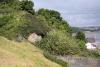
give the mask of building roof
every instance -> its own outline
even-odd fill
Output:
[[[95,38],[87,38],[87,41],[90,43],[94,43],[95,42]]]

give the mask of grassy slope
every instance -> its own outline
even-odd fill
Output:
[[[6,38],[0,37],[0,67],[61,67],[61,66],[53,62],[52,62],[44,57],[42,51],[37,48],[33,45],[29,44],[31,43],[25,42],[20,43],[16,42],[7,40]]]

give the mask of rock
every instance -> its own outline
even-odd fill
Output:
[[[34,43],[40,41],[41,41],[42,37],[36,34],[37,33],[33,33],[29,35],[28,40],[29,42]]]

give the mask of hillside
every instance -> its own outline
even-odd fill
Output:
[[[27,42],[22,42],[20,43],[8,40],[6,38],[2,37],[0,37],[0,67],[61,67],[61,66],[53,62],[52,62],[44,57],[42,51],[37,48],[33,45]]]
[[[42,22],[39,21],[36,17],[25,11],[17,10],[9,10],[9,13],[8,11],[7,13],[5,9],[2,9],[1,11],[0,9],[1,14],[0,12],[0,35],[6,37],[10,39],[13,39],[19,36],[26,37],[27,37],[28,34],[32,32],[35,32],[39,34],[44,34],[48,29],[46,25]],[[5,13],[2,13],[2,11],[4,11],[5,10]]]
[[[85,35],[83,32],[77,31],[79,29],[74,29],[69,25],[67,21],[64,20],[64,19],[59,12],[54,10],[42,8],[38,10],[38,11],[34,9],[34,2],[29,0],[20,0],[22,1],[16,0],[4,0],[0,1],[0,40],[0,67],[60,67],[60,65],[63,67],[68,67],[68,63],[62,60],[63,59],[58,59],[57,56],[74,56],[87,57],[100,58],[100,56],[97,52],[93,51],[87,50],[85,44],[86,42]],[[41,41],[36,39],[38,39],[38,37],[33,37],[32,35],[32,40],[35,38],[37,41],[35,43],[31,44],[28,42],[26,41],[30,39],[28,39],[33,33],[37,34],[35,35],[41,37]],[[76,36],[72,36],[73,32],[74,31],[78,32],[77,33]],[[46,59],[47,58],[49,59]],[[51,60],[53,61],[50,61]]]

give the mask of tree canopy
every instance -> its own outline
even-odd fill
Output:
[[[64,20],[62,19],[61,15],[58,11],[46,9],[42,8],[43,9],[38,10],[37,14],[43,16],[46,20],[47,24],[51,27],[49,28],[57,29],[68,32],[69,33],[71,33],[71,28],[68,23]]]
[[[77,39],[81,40],[86,41],[85,34],[84,33],[79,31],[78,33],[77,31],[76,38]]]
[[[35,4],[31,1],[26,0],[24,1],[25,0],[21,1],[21,6],[22,10],[27,10],[25,11],[32,10],[33,10],[34,5]]]
[[[54,10],[45,9],[41,8],[43,9],[38,10],[38,14],[41,15],[42,15],[47,19],[53,18],[57,19],[62,20],[62,18],[59,12]]]

